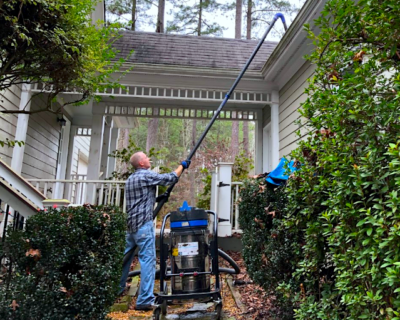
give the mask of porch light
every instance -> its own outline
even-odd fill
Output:
[[[65,126],[66,125],[66,121],[63,117],[63,115],[59,116],[57,116],[57,122],[60,123],[61,126]]]

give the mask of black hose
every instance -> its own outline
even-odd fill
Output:
[[[223,268],[219,268],[220,272],[224,272],[232,274],[240,274],[240,269],[237,264],[230,256],[220,249],[218,249],[218,255],[227,261],[234,269],[235,270]],[[225,271],[221,271],[222,270],[227,270]]]

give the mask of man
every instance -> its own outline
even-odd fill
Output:
[[[189,164],[187,161],[182,161],[178,168],[173,172],[165,174],[158,174],[150,170],[150,159],[142,152],[137,152],[131,156],[130,162],[136,171],[127,179],[125,189],[127,208],[127,218],[128,230],[126,236],[126,245],[125,254],[131,250],[136,244],[139,248],[139,260],[141,268],[141,279],[139,295],[136,304],[135,310],[152,310],[152,305],[154,301],[153,291],[154,287],[156,261],[155,238],[153,223],[153,211],[156,200],[156,186],[161,185],[166,186],[177,182],[183,170],[188,168]],[[130,267],[132,261],[124,261],[122,277],[120,283],[121,290],[120,293],[124,291]]]

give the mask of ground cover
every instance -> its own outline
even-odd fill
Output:
[[[273,303],[274,297],[268,296],[263,289],[252,281],[247,273],[245,264],[242,257],[241,253],[233,252],[227,252],[238,264],[241,270],[241,274],[231,276],[225,274],[221,275],[224,319],[248,320],[249,319],[259,320],[264,319],[270,319],[275,309]],[[134,310],[136,302],[137,294],[128,302],[128,309],[126,312],[120,311],[113,311],[107,315],[113,320],[129,320],[137,318],[140,319],[151,319],[152,311],[147,312]],[[168,306],[168,314],[185,314],[193,305],[193,303],[186,303],[186,304],[175,306]],[[220,266],[229,267],[226,261],[220,258]],[[138,263],[136,258],[131,267],[132,270],[136,268]],[[132,281],[132,286],[137,286],[139,282],[137,278]],[[160,281],[156,280],[155,290],[156,292]]]

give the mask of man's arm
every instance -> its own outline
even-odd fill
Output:
[[[177,175],[179,178],[181,174],[182,174],[183,170],[184,169],[182,165],[179,165],[177,169],[174,171]]]

